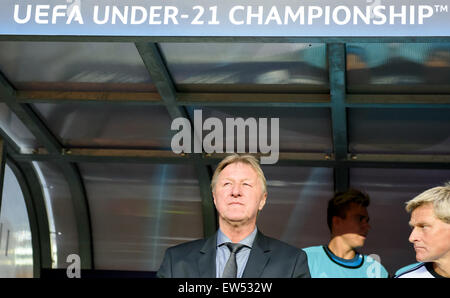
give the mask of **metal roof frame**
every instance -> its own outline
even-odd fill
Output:
[[[393,37],[381,36],[374,37],[356,36],[336,36],[332,37],[328,36],[306,37],[274,37],[252,36],[211,36],[207,37],[189,36],[99,36],[71,36],[49,35],[0,35],[0,41],[21,41],[44,42],[121,42],[146,43],[179,42],[199,43],[212,42],[217,43],[221,42],[232,43],[321,43],[351,43],[355,42],[362,43],[443,43],[450,42],[450,36],[397,36]]]
[[[77,228],[78,230],[81,265],[83,269],[89,269],[93,268],[93,258],[92,237],[90,219],[90,215],[82,179],[75,165],[63,162],[58,162],[68,183],[72,196],[72,200],[76,214]],[[65,150],[59,142],[31,108],[29,105],[16,102],[16,92],[4,76],[0,73],[0,94],[8,106],[19,118],[37,139],[39,143],[43,144],[47,152],[51,155],[56,155],[63,154]],[[42,216],[47,214],[46,209],[39,205],[37,212],[38,216]],[[29,172],[28,176],[31,177],[31,173],[32,169],[31,164],[23,164],[21,168],[30,167],[26,172]],[[40,184],[34,183],[32,187]],[[37,193],[32,192],[33,196]],[[44,266],[47,264],[41,264]]]
[[[50,229],[42,189],[41,189],[39,180],[31,164],[27,162],[20,162],[18,163],[9,158],[7,162],[17,179],[21,188],[25,200],[32,238],[33,258],[33,273],[34,277],[40,277],[41,269],[52,267],[52,262],[50,238]]]
[[[0,100],[6,103],[44,147],[37,150],[30,154],[20,152],[20,149],[4,131],[0,132],[7,144],[7,156],[20,165],[14,169],[23,168],[28,180],[36,181],[31,172],[31,161],[43,161],[56,162],[61,168],[69,184],[76,213],[82,264],[83,270],[95,267],[89,209],[82,178],[75,163],[82,162],[165,163],[190,163],[196,168],[202,201],[204,235],[208,236],[215,232],[217,225],[216,214],[210,189],[211,166],[219,162],[223,155],[217,154],[197,154],[177,155],[170,151],[152,150],[65,148],[28,104],[37,103],[86,103],[164,105],[172,118],[184,117],[190,120],[185,109],[186,106],[283,107],[318,108],[330,108],[332,117],[332,132],[334,152],[330,154],[281,152],[278,165],[291,166],[329,167],[335,170],[334,178],[335,190],[345,190],[349,185],[349,169],[358,167],[377,168],[407,168],[450,169],[450,156],[427,154],[422,155],[404,154],[348,154],[347,119],[347,108],[389,108],[446,109],[450,108],[450,94],[426,95],[394,94],[347,94],[345,79],[345,43],[450,43],[450,37],[141,37],[119,36],[52,36],[0,35],[0,41],[59,42],[121,42],[134,43],[156,87],[157,92],[138,93],[128,92],[81,92],[31,91],[15,90],[4,75],[0,74]],[[326,43],[329,67],[330,89],[329,94],[316,94],[218,93],[197,93],[177,92],[172,79],[158,47],[160,42],[204,43]],[[37,207],[32,229],[39,227],[40,254],[48,255],[43,227],[45,223],[45,207],[41,204]],[[38,190],[34,188],[26,196],[37,200]],[[46,256],[38,265],[46,267],[48,260]]]
[[[156,44],[152,43],[136,43],[136,47],[164,103],[166,108],[172,119],[182,117],[189,120],[192,129],[194,127],[192,121],[189,117],[187,112],[176,104],[176,89],[158,48]],[[203,228],[205,237],[210,236],[215,233],[217,227],[216,214],[210,189],[211,177],[210,171],[201,162],[201,155],[194,153],[191,154],[199,182],[200,192],[202,200]],[[194,130],[193,132],[194,138],[198,138]]]

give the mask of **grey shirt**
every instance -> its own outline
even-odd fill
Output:
[[[223,245],[227,242],[232,242],[219,228],[217,235],[216,254],[216,277],[219,278],[222,276],[224,268],[230,256],[230,251],[226,245]],[[236,254],[237,272],[237,277],[240,278],[242,277],[244,270],[250,254],[251,249],[257,233],[257,228],[255,227],[254,231],[248,236],[238,243],[246,245]]]

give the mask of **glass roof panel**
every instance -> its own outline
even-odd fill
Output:
[[[326,213],[328,200],[333,196],[333,169],[328,168],[263,166],[262,168],[266,177],[268,186],[268,194],[266,204],[264,208],[258,216],[258,226],[263,233],[269,236],[279,239],[299,248],[323,244],[329,240],[329,234]]]
[[[450,43],[432,43],[428,44],[424,43],[383,43],[379,44],[373,43],[351,43],[346,45],[347,57],[347,89],[349,93],[382,93],[386,94],[391,93],[450,93]]]
[[[371,198],[371,202],[368,208],[371,228],[364,247],[360,251],[369,254],[376,254],[380,256],[381,262],[391,274],[402,267],[416,262],[414,250],[411,243],[408,240],[411,230],[408,224],[410,217],[405,210],[405,203],[427,189],[444,184],[450,178],[450,170],[406,169],[370,169],[356,168],[350,170],[350,180],[351,186],[369,194]]]
[[[6,104],[0,102],[0,128],[13,140],[15,144],[19,146],[22,152],[28,153],[33,150],[41,146],[36,139],[29,130],[17,116],[9,108]]]
[[[273,107],[269,108],[253,107],[241,107],[237,108],[229,107],[188,107],[190,118],[194,120],[195,110],[201,110],[203,123],[209,118],[216,118],[221,121],[223,129],[223,139],[224,153],[226,149],[227,131],[226,127],[227,119],[234,120],[239,117],[247,120],[254,117],[255,122],[259,129],[264,118],[267,118],[267,144],[272,144],[272,126],[275,122],[270,118],[279,118],[279,152],[304,152],[331,153],[332,149],[331,128],[331,118],[329,109],[323,108],[283,108]],[[245,140],[246,147],[246,152],[249,152],[249,141],[253,144],[260,144],[260,139],[256,130],[249,136],[250,129],[245,129],[245,136],[240,133],[236,133],[236,128],[234,133],[235,144],[234,148],[237,148],[237,140]],[[203,134],[203,139],[210,131],[205,128]],[[200,135],[200,131],[196,130],[197,134]],[[261,147],[258,145],[258,152]]]
[[[349,151],[353,153],[390,153],[427,154],[450,154],[450,109],[374,109],[350,109],[348,114],[349,120]]]
[[[176,165],[154,164],[145,165],[137,164],[105,164],[87,163],[79,165],[84,181],[90,208],[93,237],[95,268],[109,270],[124,270],[157,271],[162,261],[166,249],[174,245],[203,237],[202,207],[199,187],[194,168],[188,165]]]
[[[116,104],[106,105],[99,103],[80,103],[76,104],[68,103],[62,104],[34,104],[32,105],[38,112],[53,133],[61,138],[63,145],[74,147],[130,148],[139,149],[170,149],[171,136],[175,133],[170,130],[171,124],[171,120],[165,107],[134,104]]]
[[[70,188],[62,172],[56,164],[48,162],[33,162],[33,165],[40,180],[45,202],[47,214],[49,221],[50,236],[52,255],[52,268],[66,268],[70,264],[66,262],[67,256],[71,254],[79,254],[78,233]]]
[[[64,42],[30,42],[0,41],[0,70],[18,90],[50,90],[73,91],[154,91],[150,76],[134,44],[130,43],[98,43],[92,42],[86,43]]]
[[[294,91],[313,92],[328,92],[328,70],[325,44],[264,43],[161,43],[160,47],[169,69],[179,91],[199,91],[232,92],[242,91],[253,92],[290,92]]]

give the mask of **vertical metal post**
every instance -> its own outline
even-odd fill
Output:
[[[2,200],[3,190],[4,177],[5,167],[6,149],[6,145],[2,137],[0,135],[0,215],[1,213]]]
[[[51,254],[50,233],[44,198],[42,192],[39,181],[30,163],[23,163],[17,164],[10,159],[9,158],[8,164],[16,177],[19,183],[26,205],[32,238],[34,273],[34,277],[39,277],[42,268],[51,268],[52,263]]]
[[[93,250],[92,230],[90,216],[90,212],[87,198],[83,181],[77,166],[72,163],[67,163],[60,161],[58,164],[68,184],[70,191],[74,208],[78,234],[79,234],[78,240],[81,265],[81,269],[94,269]]]
[[[156,44],[152,43],[136,43],[136,47],[165,105],[172,119],[180,117],[189,118],[185,110],[177,105],[176,100],[176,92],[175,87]],[[204,236],[207,237],[215,233],[217,229],[217,222],[216,213],[210,188],[210,174],[207,168],[202,162],[202,155],[194,152],[192,155],[196,172],[199,182],[200,191],[202,202],[203,224]],[[192,133],[196,141],[199,141],[194,129]],[[191,127],[193,128],[192,122]]]
[[[91,233],[90,216],[82,180],[74,164],[63,161],[59,163],[70,187],[74,207],[79,239],[80,254],[81,260],[81,265],[83,269],[91,269],[93,262],[92,237]],[[4,75],[0,72],[0,95],[4,101],[30,131],[38,141],[39,143],[43,145],[50,155],[61,155],[65,151],[63,147],[60,143],[57,137],[55,137],[29,105],[18,103],[17,98],[16,91],[12,86]],[[37,212],[43,212],[40,208]]]
[[[335,191],[344,191],[348,189],[349,185],[349,169],[342,164],[347,158],[348,146],[347,123],[347,116],[345,104],[346,88],[345,71],[346,69],[345,44],[332,43],[327,45],[327,50],[329,66],[329,76],[331,100],[332,126],[333,130],[333,142],[335,157],[337,164],[334,170],[334,175]]]

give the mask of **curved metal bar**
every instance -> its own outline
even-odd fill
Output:
[[[40,186],[40,182],[33,168],[30,163],[17,163],[8,157],[7,164],[12,170],[18,181],[24,197],[27,210],[32,237],[33,259],[33,263],[34,277],[39,277],[42,268],[52,268],[51,250],[49,225],[42,188]]]
[[[75,164],[58,161],[64,175],[67,180],[72,196],[77,224],[81,262],[82,269],[92,269],[93,259],[91,228],[89,210],[83,183],[78,170]],[[8,106],[28,128],[39,142],[45,147],[50,154],[57,156],[64,154],[65,150],[58,140],[46,126],[45,124],[32,109],[31,107],[25,104],[21,104],[17,102],[17,92],[2,73],[0,73],[0,93]]]
[[[74,207],[76,221],[78,233],[79,249],[81,265],[81,269],[94,269],[93,254],[93,248],[92,233],[89,207],[84,185],[81,175],[77,166],[74,163],[58,162],[58,164],[63,173],[68,183],[72,198],[72,202]]]

